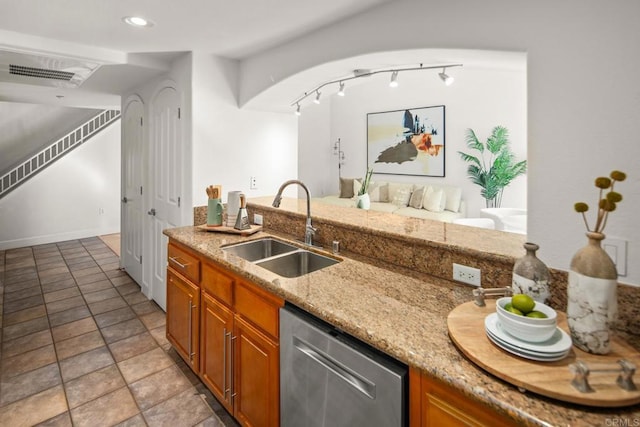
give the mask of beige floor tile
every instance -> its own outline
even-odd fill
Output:
[[[116,362],[119,362],[149,351],[154,349],[157,347],[157,343],[147,331],[143,333],[109,344],[110,349]]]
[[[63,380],[66,382],[115,363],[109,351],[105,346],[69,358],[59,362]]]
[[[37,332],[11,340],[5,340],[2,344],[2,358],[7,358],[15,356],[53,343],[50,329],[44,329],[44,330]]]
[[[26,426],[35,425],[54,417],[68,410],[64,392],[62,386],[58,385],[42,392],[0,408],[0,425],[5,426]]]
[[[74,425],[80,427],[86,426],[90,427],[111,426],[126,420],[136,415],[139,411],[131,394],[127,386],[119,389],[71,410],[71,415]]]
[[[79,320],[90,316],[91,314],[87,306],[83,305],[67,310],[49,315],[49,322],[52,327],[54,327]]]
[[[137,316],[129,306],[106,312],[95,316],[96,322],[100,328],[104,328],[118,323],[132,319]]]
[[[52,363],[42,367],[10,378],[2,380],[2,387],[0,391],[0,406],[4,406],[8,404],[48,389],[61,383],[61,379],[59,369],[57,363]]]
[[[73,308],[78,307],[84,306],[85,302],[81,295],[69,298],[58,301],[51,302],[46,304],[47,312],[48,310],[49,315],[53,314]]]
[[[5,301],[3,305],[3,312],[6,314],[12,313],[37,306],[42,305],[44,301],[41,293],[32,296],[9,302]]]
[[[112,277],[111,276],[111,280],[114,285],[114,286],[118,287],[123,286],[129,284],[135,284],[135,282],[127,275],[121,275]]]
[[[99,331],[95,330],[66,340],[56,342],[55,346],[58,360],[63,360],[68,358],[105,345],[105,343]]]
[[[153,301],[147,300],[145,302],[133,305],[132,308],[137,315],[140,316],[147,314],[153,313],[155,311],[161,310]]]
[[[112,287],[105,289],[94,292],[88,293],[84,293],[84,298],[89,304],[109,299],[114,298],[120,296],[116,289]]]
[[[138,380],[168,367],[174,364],[172,360],[159,346],[158,348],[128,359],[118,363],[118,366],[125,380],[129,384]]]
[[[121,295],[127,295],[132,293],[136,293],[140,292],[140,286],[139,286],[134,282],[130,282],[125,284],[117,286],[117,288],[116,288]]]
[[[73,280],[73,277],[70,272],[66,272],[68,273],[62,273],[46,277],[40,279],[40,282],[44,289],[44,285],[47,285],[62,281]]]
[[[37,332],[47,329],[49,326],[46,317],[39,317],[23,322],[14,324],[3,328],[3,340],[11,340]]]
[[[96,265],[95,266],[79,270],[74,271],[72,272],[73,276],[77,279],[81,277],[89,276],[103,273],[101,269]]]
[[[83,319],[82,319],[62,325],[54,327],[51,332],[55,342],[66,340],[85,333],[97,330],[97,325],[93,318],[88,317]]]
[[[127,302],[131,306],[149,301],[149,300],[145,295],[140,292],[136,292],[134,293],[127,294],[122,296]]]
[[[46,303],[50,303],[74,297],[80,296],[79,288],[75,287],[72,287],[47,293],[44,294],[44,299]]]
[[[101,272],[93,274],[82,276],[76,278],[76,281],[78,285],[85,285],[91,283],[97,282],[98,281],[107,280],[108,278],[105,273],[101,271]]]
[[[71,414],[67,411],[63,413],[56,416],[36,425],[36,427],[73,427],[70,415]]]
[[[56,362],[56,357],[53,345],[48,345],[34,350],[28,351],[12,357],[3,359],[0,363],[0,369],[2,373],[1,377],[3,381],[7,379]]]
[[[115,427],[147,427],[147,425],[143,418],[142,414],[137,414],[137,415],[114,426]]]
[[[70,381],[65,384],[67,398],[70,408],[75,408],[89,401],[121,388],[126,385],[116,365],[111,365]]]
[[[193,388],[191,388],[143,412],[144,417],[150,427],[157,426],[175,426],[179,425],[192,426],[212,416],[213,412],[200,396]]]
[[[102,290],[106,289],[113,288],[113,286],[109,280],[105,279],[84,285],[79,286],[81,293],[85,294]]]
[[[101,332],[108,344],[136,335],[146,332],[146,329],[143,323],[137,318],[132,319],[103,328],[101,328]]]
[[[89,307],[94,316],[103,313],[124,307],[128,306],[126,302],[122,297],[116,297],[118,298],[113,298],[101,301],[95,303],[89,304]]]
[[[148,329],[154,329],[158,327],[164,326],[166,323],[166,316],[164,312],[156,311],[151,313],[140,316],[140,319]]]
[[[25,288],[13,291],[14,292],[4,292],[4,299],[5,303],[9,303],[29,297],[33,297],[41,294],[42,293],[40,288],[36,286],[32,286]]]
[[[181,392],[192,388],[191,384],[177,367],[172,366],[144,378],[129,385],[135,399],[142,411],[146,410],[157,404],[174,396]]]
[[[47,284],[43,284],[42,287],[43,293],[48,293],[68,288],[75,287],[76,283],[72,277],[68,277],[68,278],[55,282]]]
[[[163,327],[155,328],[149,331],[159,346],[163,348],[166,352],[168,350],[171,345],[169,341],[167,340],[166,335],[166,326],[161,326]]]
[[[46,268],[39,268],[39,273],[38,273],[40,280],[47,279],[53,276],[58,276],[62,274],[69,273],[69,269],[65,263],[60,264],[48,264]]]
[[[46,310],[44,304],[42,304],[12,313],[4,315],[3,324],[7,326],[23,322],[34,319],[40,317],[46,316]]]

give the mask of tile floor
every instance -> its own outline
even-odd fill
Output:
[[[0,251],[0,426],[162,426],[237,426],[171,347],[165,337],[165,313],[153,302],[148,300],[128,275],[119,269],[119,257],[98,237],[23,248]]]

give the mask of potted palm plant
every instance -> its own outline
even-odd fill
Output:
[[[462,159],[469,163],[467,173],[472,182],[481,187],[481,194],[485,199],[487,208],[501,207],[503,191],[515,178],[525,173],[527,166],[526,160],[517,162],[514,153],[510,150],[507,127],[495,126],[484,144],[480,141],[472,129],[467,129],[466,143],[469,149],[477,151],[478,155],[474,155],[458,151]]]

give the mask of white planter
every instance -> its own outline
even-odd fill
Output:
[[[368,193],[363,194],[365,195],[357,195],[356,198],[356,206],[357,208],[366,210],[370,209],[370,197]]]

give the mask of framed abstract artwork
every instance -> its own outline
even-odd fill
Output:
[[[367,163],[369,168],[373,168],[374,173],[381,174],[414,175],[422,176],[445,177],[445,105],[436,106],[372,113],[367,113]]]

